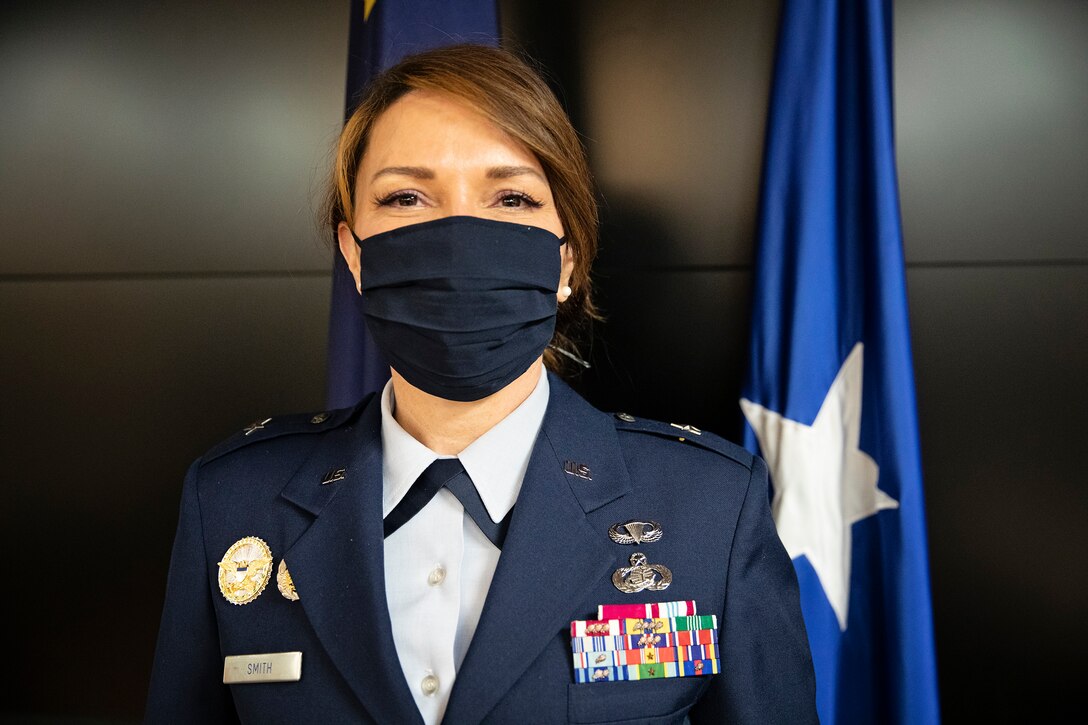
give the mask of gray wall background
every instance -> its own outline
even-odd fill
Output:
[[[348,2],[110,2],[7,3],[0,10],[0,338],[0,550],[5,556],[8,678],[0,710],[3,721],[137,721],[142,711],[182,476],[200,452],[256,417],[322,408],[330,260],[312,213],[341,117]],[[898,150],[926,491],[940,679],[945,719],[1019,720],[1078,705],[1088,638],[1083,552],[1088,546],[1088,505],[1083,464],[1088,355],[1088,3],[1078,0],[898,0],[895,17]],[[596,280],[609,321],[594,333],[593,367],[576,383],[595,404],[737,435],[760,158],[778,5],[754,0],[666,5],[648,0],[537,3],[503,0],[504,34],[543,61],[587,143],[601,189],[605,222]]]

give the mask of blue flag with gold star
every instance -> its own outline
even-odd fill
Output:
[[[500,38],[496,0],[352,0],[348,56],[345,119],[349,117],[369,80],[407,55],[436,47],[465,42],[497,45]],[[371,339],[356,302],[357,291],[353,278],[338,250],[334,254],[327,366],[327,402],[330,408],[346,407],[354,404],[370,392],[380,390],[389,376],[389,367]]]
[[[891,3],[887,0],[784,0],[778,41],[762,180],[749,364],[741,401],[747,446],[767,459],[772,479],[772,508],[779,534],[795,565],[816,673],[818,710],[822,723],[933,723],[939,720],[924,510],[894,150],[891,68]]]

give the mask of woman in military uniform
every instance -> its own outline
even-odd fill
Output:
[[[794,572],[770,519],[766,466],[759,459],[706,431],[596,411],[561,381],[578,327],[595,316],[588,273],[596,250],[597,214],[584,150],[554,95],[530,67],[506,51],[466,44],[411,56],[374,80],[340,136],[326,210],[328,226],[358,285],[359,309],[392,369],[388,386],[349,409],[262,419],[196,460],[185,482],[147,710],[149,722],[452,722],[815,722],[814,681]]]

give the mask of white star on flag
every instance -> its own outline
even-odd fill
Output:
[[[837,617],[841,632],[846,630],[852,551],[852,524],[885,509],[897,508],[899,503],[877,487],[879,468],[871,457],[859,449],[862,395],[863,346],[859,341],[854,347],[840,369],[811,425],[802,424],[743,398],[740,402],[744,415],[754,431],[769,469],[774,488],[772,511],[779,535],[791,559],[806,556],[816,572],[825,594]]]

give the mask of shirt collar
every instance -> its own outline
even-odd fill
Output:
[[[549,397],[549,386],[547,372],[542,369],[539,381],[531,394],[513,411],[472,443],[457,456],[471,478],[492,520],[498,523],[508,514],[517,499],[546,410]],[[383,462],[383,518],[390,513],[422,472],[439,456],[405,431],[395,419],[393,414],[395,403],[391,380],[383,390],[381,399]]]

